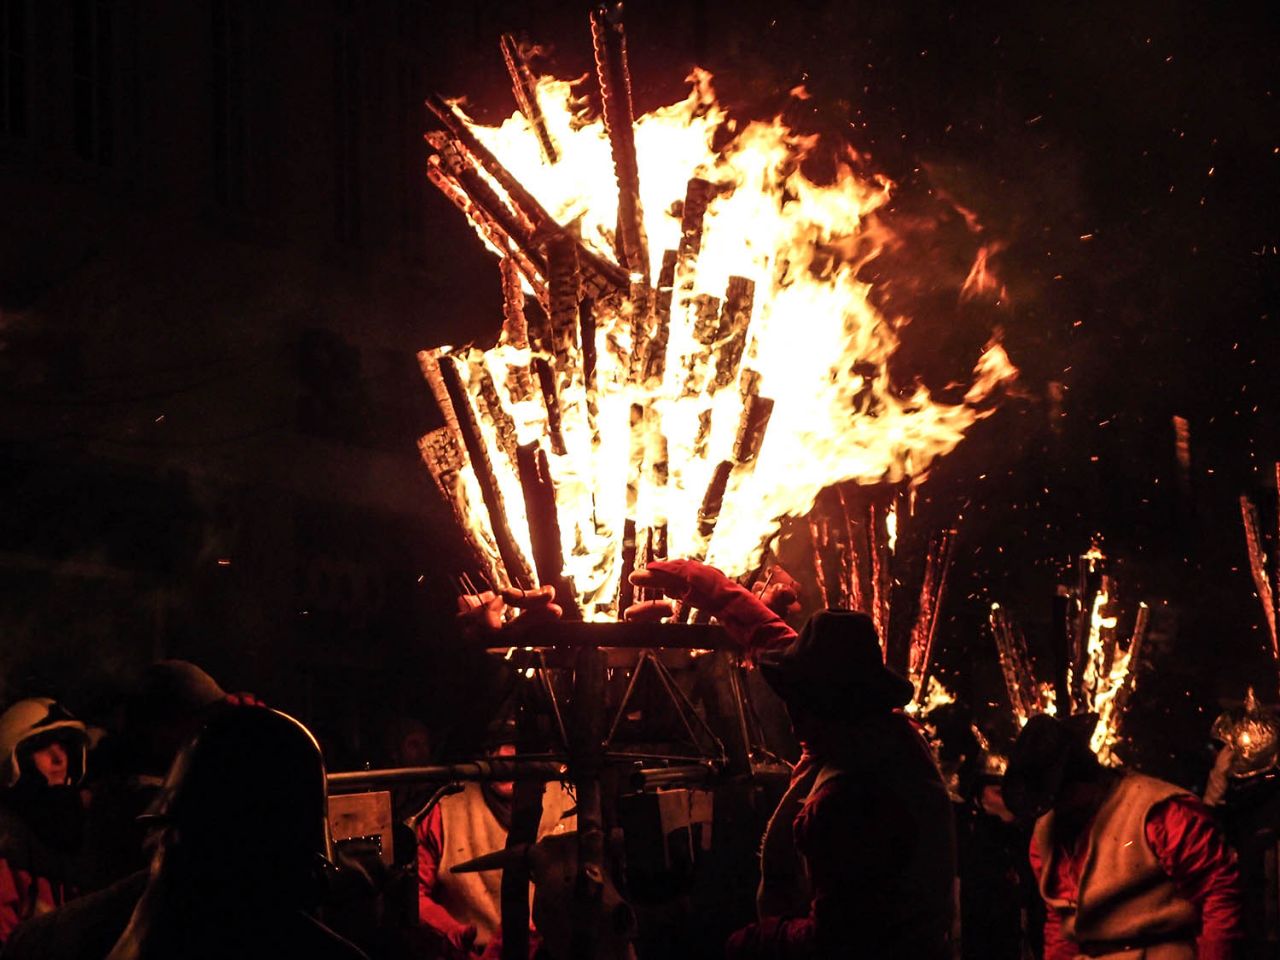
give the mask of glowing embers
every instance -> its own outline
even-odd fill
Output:
[[[780,120],[735,125],[716,100],[708,73],[695,71],[689,98],[634,119],[620,24],[594,30],[602,112],[592,116],[570,82],[534,76],[519,45],[503,42],[522,110],[494,128],[471,121],[454,103],[430,101],[444,128],[431,134],[431,178],[466,214],[488,248],[501,258],[506,308],[501,338],[492,350],[439,348],[421,357],[447,426],[422,440],[423,459],[467,532],[476,564],[495,585],[550,583],[588,619],[614,618],[628,599],[626,574],[653,556],[704,557],[734,576],[752,571],[783,518],[806,515],[823,489],[838,483],[898,483],[918,478],[994,406],[984,401],[1017,371],[994,340],[976,360],[974,380],[960,403],[936,403],[922,385],[906,392],[891,385],[886,363],[897,347],[896,322],[878,312],[858,271],[894,239],[876,216],[893,187],[884,177],[862,172],[852,152],[830,183],[814,183],[801,168],[816,141],[796,135]]]

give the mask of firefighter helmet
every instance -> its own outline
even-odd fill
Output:
[[[29,754],[52,740],[61,741],[67,750],[69,782],[72,786],[78,784],[83,777],[85,770],[88,735],[85,725],[55,700],[41,697],[21,700],[11,705],[0,717],[0,788],[12,788],[28,770]]]

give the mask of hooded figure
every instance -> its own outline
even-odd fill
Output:
[[[1031,865],[1047,908],[1044,960],[1073,960],[1080,956],[1125,960],[1136,957],[1158,960],[1224,960],[1237,957],[1241,932],[1239,876],[1235,857],[1207,809],[1192,794],[1164,781],[1102,767],[1088,746],[1096,717],[1091,715],[1059,719],[1041,714],[1030,719],[1013,747],[1004,781],[1004,802],[1021,820],[1035,822],[1030,851]]]
[[[80,877],[83,813],[78,788],[84,774],[88,737],[85,726],[51,698],[34,698],[17,701],[0,716],[0,945],[4,944],[21,921],[51,911],[75,895]]]
[[[752,593],[706,565],[692,561],[656,561],[631,578],[640,586],[660,589],[715,615],[784,701],[804,751],[787,792],[770,821],[762,846],[758,922],[734,934],[727,949],[731,958],[875,958],[881,960],[948,960],[954,911],[955,841],[948,794],[929,748],[914,724],[899,710],[914,694],[911,684],[885,667],[876,630],[867,615],[848,611],[817,612],[798,636]]]
[[[292,717],[264,707],[228,705],[213,712],[197,736],[181,750],[147,819],[160,832],[147,884],[123,934],[108,955],[108,960],[271,958],[292,956],[349,960],[364,955],[311,916],[322,897],[330,858],[325,767],[312,734]]]

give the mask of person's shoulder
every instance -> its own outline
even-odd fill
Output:
[[[1140,797],[1154,804],[1175,800],[1182,802],[1188,801],[1199,804],[1200,802],[1191,791],[1171,782],[1134,771],[1123,771],[1117,784],[1117,790]]]

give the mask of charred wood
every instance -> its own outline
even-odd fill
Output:
[[[753,307],[754,283],[750,279],[734,276],[729,279],[717,334],[719,346],[714,377],[711,384],[712,391],[729,386],[737,377],[744,350]]]
[[[581,613],[577,606],[573,586],[564,575],[563,551],[554,484],[546,452],[538,442],[520,445],[517,449],[516,462],[525,504],[534,563],[540,583],[554,585],[557,601],[564,610],[566,620],[580,620]]]
[[[547,431],[553,454],[563,456],[568,452],[564,440],[561,410],[554,369],[545,357],[534,357],[532,367],[538,380],[547,415]]]
[[[500,44],[506,66],[512,81],[513,91],[518,107],[534,129],[544,156],[552,165],[558,161],[559,155],[548,129],[536,92],[536,79],[531,69],[525,50],[509,32],[500,38]]]
[[[489,455],[453,358],[428,352],[422,354],[424,371],[447,423],[457,432],[471,464],[487,510],[500,557],[512,584],[522,589],[531,589],[534,585],[532,573],[511,531],[502,496]]]
[[[610,141],[619,196],[617,244],[620,261],[632,276],[647,286],[650,281],[648,251],[639,192],[639,178],[634,139],[634,117],[621,3],[606,3],[597,7],[591,14],[592,39],[603,110],[604,125]]]

